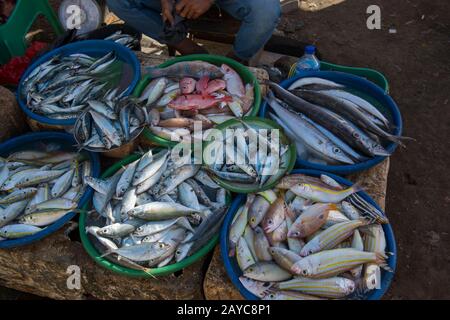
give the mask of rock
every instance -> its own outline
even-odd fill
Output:
[[[204,282],[204,292],[206,299],[216,300],[217,299],[224,299],[231,300],[242,299],[241,295],[229,279],[225,270],[220,253],[220,249],[217,245],[214,252],[214,255],[208,268]],[[349,176],[348,179],[353,182],[359,182],[364,188],[364,189],[380,206],[384,211],[385,205],[385,201],[387,182],[389,167],[389,158],[382,162],[382,163],[367,171]]]
[[[1,86],[0,87],[0,105],[2,112],[2,118],[0,130],[0,143],[11,138],[22,134],[29,130],[26,122],[24,114],[18,105],[16,99],[15,95],[9,90]]]
[[[202,299],[201,289],[204,276],[203,266],[204,258],[198,261],[178,274],[155,278],[130,278],[105,269],[98,265],[94,261],[85,251],[81,243],[73,240],[64,235],[64,228],[32,245],[5,250],[0,250],[0,285],[22,291],[55,299],[191,299]],[[66,271],[69,266],[79,266],[81,275],[81,289],[68,289],[67,282],[69,275]]]

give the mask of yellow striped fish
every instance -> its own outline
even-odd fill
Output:
[[[308,295],[293,291],[273,291],[265,296],[262,300],[323,300],[320,298]]]
[[[378,252],[385,253],[386,247],[386,241],[384,231],[381,225],[374,225],[367,228],[367,232],[364,236],[364,250],[371,252]],[[366,291],[375,289],[379,289],[381,286],[381,271],[380,266],[370,263],[371,264],[366,264],[364,268],[363,287]]]
[[[313,279],[300,277],[287,281],[276,284],[280,290],[286,290],[299,291],[306,294],[326,298],[330,298],[335,299],[345,297],[349,295],[354,292],[355,288],[355,283],[351,280],[346,278],[340,277],[334,277],[326,279]]]
[[[300,255],[304,257],[311,254],[318,252],[322,250],[327,250],[335,248],[339,244],[351,236],[354,232],[354,230],[366,224],[367,222],[363,220],[354,220],[340,223],[332,226],[320,233],[308,242],[301,250]]]
[[[329,203],[338,203],[340,202],[352,194],[361,191],[362,189],[360,186],[356,185],[344,190],[334,190],[320,186],[305,183],[301,183],[294,186],[290,189],[296,195],[316,202]]]
[[[343,249],[325,250],[306,257],[295,263],[291,268],[291,272],[304,277],[313,278],[327,278],[335,276],[350,270],[362,264],[373,263],[382,266],[386,266],[386,257],[383,253],[365,252],[349,248]]]

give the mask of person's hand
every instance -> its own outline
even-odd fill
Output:
[[[164,23],[170,23],[173,27],[174,23],[174,18],[172,13],[174,4],[173,0],[161,0],[162,14],[162,18]]]
[[[181,16],[188,19],[196,19],[206,12],[212,5],[214,1],[212,0],[180,0],[177,4],[175,10],[176,8],[177,13]]]

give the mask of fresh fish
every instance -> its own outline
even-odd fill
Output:
[[[309,278],[318,279],[322,279],[332,277],[353,269],[361,264],[370,263],[374,263],[381,266],[386,266],[386,256],[381,253],[364,252],[362,251],[351,249],[336,249],[332,250],[325,250],[306,257],[300,260],[293,266],[291,270],[294,274]]]
[[[316,185],[303,183],[296,185],[290,189],[293,192],[298,196],[318,202],[338,203],[354,193],[356,193],[362,190],[361,186],[355,185],[351,187],[344,190],[338,191],[321,187]]]
[[[224,63],[221,67],[221,71],[222,71],[224,75],[224,79],[226,82],[226,88],[228,92],[232,95],[239,97],[244,96],[245,94],[245,88],[241,78],[237,72],[229,66],[225,64]]]
[[[252,265],[256,263],[253,257],[249,247],[244,237],[241,237],[238,241],[236,249],[236,259],[238,263],[240,269],[243,271],[245,270]]]
[[[261,223],[268,211],[271,206],[270,202],[266,200],[263,196],[257,195],[255,199],[250,207],[249,212],[249,223],[252,228],[254,228]]]
[[[11,225],[7,225],[0,228],[0,237],[8,239],[15,239],[24,237],[32,235],[42,230],[41,228],[34,226],[30,225],[18,224],[9,224]]]
[[[204,76],[206,76],[211,79],[221,78],[224,75],[220,68],[212,64],[206,62],[200,61],[186,61],[177,63],[165,68],[145,67],[145,73],[153,78],[162,77],[176,77],[180,78],[187,77],[197,78],[198,79]]]
[[[253,280],[246,277],[241,276],[239,279],[240,283],[250,292],[256,296],[260,298],[264,298],[266,296],[271,293],[271,289],[274,285],[274,283],[270,282],[262,282]]]
[[[270,261],[272,260],[272,256],[270,252],[270,244],[264,232],[260,227],[256,227],[254,230],[254,249],[256,254],[255,259],[256,257],[258,261]]]
[[[276,201],[271,204],[270,207],[261,222],[264,232],[268,233],[272,232],[280,226],[285,219],[286,213],[286,205],[283,198],[279,197]]]
[[[325,279],[312,279],[299,277],[292,280],[287,281],[283,282],[277,284],[276,287],[281,290],[289,290],[302,292],[302,293],[319,297],[327,298],[332,299],[337,299],[345,297],[353,293],[355,289],[355,284],[352,280],[341,277],[336,277]]]
[[[257,262],[257,263],[249,267],[245,270],[243,275],[248,278],[259,281],[267,282],[278,281],[283,281],[291,278],[292,274],[286,271],[273,262]]]
[[[290,228],[288,233],[288,237],[295,238],[305,238],[320,229],[324,225],[327,220],[330,211],[338,209],[335,204],[329,204],[317,203],[304,211],[295,221]]]

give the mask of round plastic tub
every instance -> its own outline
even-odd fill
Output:
[[[76,119],[69,119],[63,120],[53,119],[34,113],[27,107],[26,102],[21,97],[22,90],[24,81],[35,68],[57,55],[66,56],[76,53],[81,53],[96,57],[100,57],[114,50],[117,57],[123,62],[121,79],[118,79],[116,84],[119,88],[119,92],[123,92],[126,88],[124,95],[128,95],[132,93],[140,78],[140,64],[134,53],[129,49],[112,41],[100,40],[87,40],[73,43],[57,48],[45,54],[39,58],[31,65],[27,69],[21,78],[17,92],[17,98],[20,107],[31,120],[48,127],[60,127],[74,126]]]
[[[234,200],[228,211],[223,224],[220,236],[220,240],[221,254],[227,274],[236,288],[245,299],[250,300],[259,300],[259,298],[250,292],[240,283],[239,278],[242,274],[235,257],[228,257],[229,248],[228,241],[228,236],[231,223],[238,209],[245,203],[246,195],[238,195]],[[395,273],[397,258],[396,240],[390,223],[382,226],[385,233],[387,246],[385,251],[392,253],[387,261],[389,266],[393,272],[381,271],[381,289],[372,290],[365,294],[363,299],[368,300],[377,300],[381,299],[388,289],[393,279]],[[320,171],[312,170],[294,170],[291,174],[297,174],[299,173],[317,177],[322,174],[326,174],[340,183],[350,187],[353,183],[345,179],[335,175]],[[362,191],[357,193],[367,201],[378,209],[381,210],[372,198],[366,193]]]
[[[241,77],[245,85],[248,83],[254,85],[254,101],[249,116],[257,116],[259,111],[261,102],[261,89],[255,76],[250,72],[248,68],[232,59],[222,56],[203,54],[196,54],[192,55],[177,57],[167,61],[158,66],[164,68],[179,62],[201,60],[216,65],[227,64],[237,72]],[[147,128],[143,132],[144,137],[154,144],[165,147],[173,147],[178,143],[160,137],[154,134]],[[152,79],[150,76],[145,76],[138,84],[133,94],[134,96],[139,97]]]
[[[372,82],[357,76],[341,72],[325,71],[304,71],[301,76],[297,76],[286,80],[280,84],[283,88],[287,88],[296,81],[301,78],[310,77],[317,77],[333,81],[347,86],[353,93],[366,99],[379,109],[394,126],[393,134],[398,135],[402,134],[403,125],[400,111],[394,100],[382,89]],[[382,162],[387,157],[381,156],[376,156],[366,161],[352,165],[326,165],[314,163],[297,158],[296,168],[305,168],[345,175],[366,170]],[[268,117],[268,110],[270,107],[265,100],[260,110],[260,117]],[[397,147],[396,143],[390,142],[383,145],[388,152],[393,153]]]
[[[215,235],[205,246],[192,255],[179,262],[159,268],[154,268],[149,272],[125,267],[115,263],[103,257],[101,257],[102,253],[100,253],[91,241],[85,230],[86,226],[87,214],[88,205],[86,204],[80,214],[79,223],[79,230],[82,243],[86,251],[94,260],[99,265],[107,269],[122,275],[131,277],[152,278],[156,276],[165,276],[186,268],[200,259],[215,247],[219,239],[219,234]],[[140,158],[139,155],[130,155],[113,165],[104,172],[101,177],[104,178],[110,177],[122,167]]]
[[[223,188],[232,192],[239,193],[250,193],[261,192],[273,188],[284,175],[292,170],[296,161],[296,149],[295,144],[291,143],[283,133],[281,127],[276,123],[268,119],[263,119],[256,117],[245,117],[241,120],[257,129],[276,129],[280,130],[280,140],[284,145],[288,145],[288,150],[286,153],[287,158],[285,162],[286,163],[276,174],[275,179],[269,178],[267,182],[262,186],[249,185],[241,183],[235,183],[225,180],[213,175],[210,176],[215,182]],[[217,126],[216,129],[223,131],[242,123],[235,119],[231,119]],[[205,142],[203,149],[204,151],[210,142]]]
[[[5,157],[14,152],[36,143],[48,142],[61,144],[63,146],[68,149],[76,150],[73,146],[75,145],[75,141],[70,134],[57,132],[39,132],[37,133],[31,133],[17,137],[7,141],[0,145],[0,156]],[[6,240],[0,241],[0,248],[10,248],[29,244],[37,241],[51,234],[61,228],[65,223],[73,218],[76,214],[75,212],[71,212],[62,217],[58,220],[41,231],[33,235],[24,237],[17,239]],[[85,151],[85,153],[89,156],[92,166],[92,177],[99,177],[100,168],[99,157],[95,154]],[[82,208],[91,198],[93,191],[90,187],[87,187],[85,192],[81,198],[80,197],[78,208]]]

